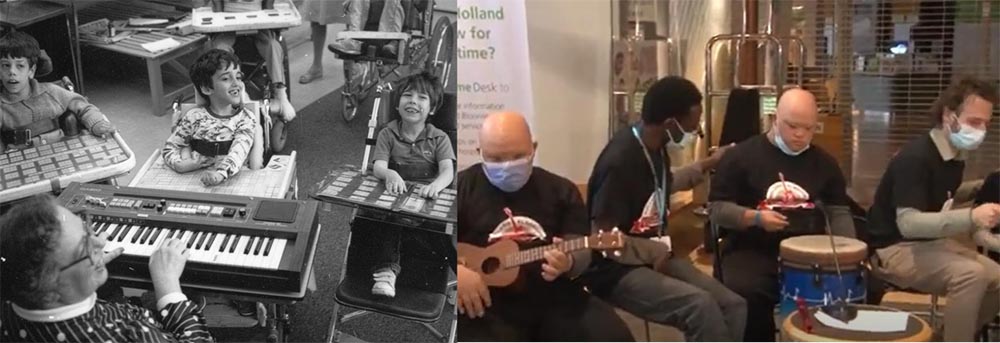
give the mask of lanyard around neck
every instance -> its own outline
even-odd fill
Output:
[[[662,156],[663,150],[660,151],[662,159],[663,168],[659,182],[657,182],[657,177],[654,163],[649,152],[641,138],[637,127],[632,125],[632,130],[633,134],[638,141],[642,149],[653,178],[656,196],[655,199],[661,223],[661,228],[660,232],[662,235],[662,231],[665,214],[666,202],[666,196],[668,192],[666,189],[666,175],[667,173],[666,158]]]

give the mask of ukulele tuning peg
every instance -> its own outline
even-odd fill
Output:
[[[614,227],[612,230],[612,232],[617,232],[619,231],[618,227]]]
[[[621,252],[619,251],[614,251],[614,253],[613,253],[615,257],[621,257]]]

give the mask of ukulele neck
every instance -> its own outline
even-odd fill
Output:
[[[537,247],[520,251],[512,254],[506,255],[503,260],[503,265],[505,268],[516,267],[544,259],[544,251],[557,250],[561,252],[566,253],[589,248],[589,245],[586,237],[563,241],[549,245]]]

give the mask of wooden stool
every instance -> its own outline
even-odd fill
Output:
[[[816,320],[812,321],[812,332],[806,333],[800,313],[796,310],[784,320],[781,329],[783,341],[804,342],[849,341],[881,341],[904,342],[929,342],[932,338],[932,331],[927,322],[910,313],[906,330],[902,332],[879,333],[873,332],[849,331],[826,326]],[[855,305],[859,310],[892,311],[898,311],[887,307],[868,305]],[[809,308],[810,313],[815,314],[818,308]]]

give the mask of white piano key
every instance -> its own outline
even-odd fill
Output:
[[[147,236],[147,232],[151,233],[154,227],[149,226],[145,226],[140,232],[138,238],[135,243],[138,252],[144,256],[152,256],[152,248],[147,245],[143,243],[143,238]]]
[[[197,231],[193,237],[192,243],[188,246],[189,256],[189,260],[200,261],[202,256],[201,251],[197,249],[197,244],[200,239],[207,233],[203,231]]]
[[[244,249],[238,251],[242,257],[242,261],[241,265],[245,267],[254,267],[254,262],[252,253],[253,247],[256,242],[258,238],[257,236],[249,236],[248,235],[249,239]]]
[[[240,240],[244,236],[233,234],[223,253],[222,258],[223,263],[227,265],[237,265],[238,259],[238,255],[235,250],[239,247]]]
[[[221,233],[216,235],[215,239],[212,243],[208,248],[206,252],[206,263],[220,264],[221,253],[219,252],[219,248],[222,244],[223,239],[226,235]]]
[[[134,225],[127,225],[122,228],[122,230],[114,237],[114,241],[120,243],[124,242],[124,238],[131,233],[131,231],[135,230],[136,226]]]
[[[160,227],[160,232],[158,236],[154,241],[151,237],[151,241],[148,245],[150,248],[150,256],[154,252],[159,249],[163,241],[167,240],[166,235],[170,231],[164,228]]]
[[[120,246],[125,247],[124,253],[131,255],[144,256],[140,253],[138,244],[132,243],[132,239],[141,232],[143,227],[138,225],[136,226],[132,226],[131,228],[124,237],[124,239],[120,242]]]
[[[103,234],[107,234],[104,236],[108,239],[110,239],[110,234],[116,229],[119,227],[119,223],[111,223],[105,228],[100,232]]]
[[[118,245],[109,235],[104,246],[104,251],[108,251],[108,252],[112,251],[118,247]],[[114,230],[118,228],[119,224],[111,224],[115,226],[115,227],[110,229],[110,230],[113,234]],[[124,226],[124,224],[121,225]]]
[[[262,264],[263,260],[261,253],[254,254],[257,250],[257,246],[261,246],[262,242],[266,240],[266,237],[258,236],[250,250],[249,254],[250,261],[248,266],[256,268],[263,268],[261,264]]]
[[[203,262],[211,262],[212,259],[209,250],[209,241],[215,233],[213,232],[205,232],[203,235],[203,239],[199,239],[199,242],[195,242],[195,250],[198,256],[198,261]]]
[[[189,239],[194,233],[193,231],[185,230],[183,230],[180,237],[179,238],[180,243],[186,245],[186,243]]]
[[[243,255],[243,266],[249,268],[256,267],[255,263],[256,263],[253,253],[253,248],[256,244],[256,242],[261,238],[257,236],[250,236],[249,235],[250,239],[247,244],[248,251],[245,249],[239,252]]]
[[[230,265],[239,266],[244,266],[244,258],[243,251],[247,244],[249,240],[249,236],[240,235],[234,250],[228,254],[228,260]]]
[[[284,249],[287,243],[287,239],[275,239],[270,250],[268,254],[268,260],[267,267],[270,269],[276,269],[279,267],[281,259],[282,258]]]
[[[194,231],[192,237],[191,237],[184,242],[187,249],[192,250],[195,248],[197,242],[200,238],[203,233],[202,231]],[[192,251],[188,251],[192,253],[194,252]]]

